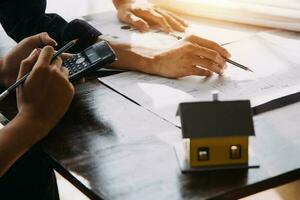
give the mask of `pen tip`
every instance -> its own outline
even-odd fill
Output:
[[[252,70],[248,68],[247,70],[251,72],[255,72],[253,71]]]

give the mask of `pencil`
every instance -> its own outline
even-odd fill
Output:
[[[29,76],[30,72],[28,73],[19,79],[12,85],[10,87],[0,94],[0,101],[2,100],[11,93],[15,91],[17,87],[23,83],[24,83],[28,76]],[[75,45],[77,41],[77,39],[71,41],[54,53],[53,57],[52,58],[51,62],[57,58],[60,55],[64,52],[66,51]]]
[[[226,58],[225,60],[227,60],[225,61],[235,66],[247,71],[253,72],[254,71],[249,68],[234,61]]]

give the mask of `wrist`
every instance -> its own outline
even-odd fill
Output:
[[[131,49],[120,49],[113,46],[113,48],[115,51],[117,58],[117,59],[112,65],[112,66],[117,68],[124,69],[132,71],[137,71],[150,74],[155,74],[155,69],[154,60],[153,56],[151,56],[136,52]]]
[[[47,134],[46,129],[42,128],[40,125],[20,114],[19,113],[16,117],[1,129],[0,138],[0,177],[12,166],[14,162],[18,159],[29,149],[43,137]]]
[[[150,55],[152,54],[143,53],[143,50],[138,50],[138,48],[134,48],[129,44],[121,43],[113,41],[109,41],[108,42],[106,38],[100,38],[97,40],[106,40],[110,45],[114,51],[116,55],[117,59],[111,66],[115,68],[142,72],[151,74],[155,74],[156,70],[155,71],[154,57]]]
[[[50,131],[52,127],[51,127],[42,121],[27,114],[19,113],[18,113],[14,119],[18,125],[18,127],[22,128],[28,135],[28,136],[32,138],[33,145],[35,143],[47,135]]]

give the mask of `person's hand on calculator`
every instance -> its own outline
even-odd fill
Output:
[[[44,32],[24,39],[20,42],[12,49],[1,59],[0,68],[0,84],[3,86],[8,87],[13,84],[16,80],[19,71],[20,65],[22,60],[29,56],[30,53],[36,48],[47,45],[54,46],[56,45],[56,42],[51,38],[50,38],[48,34]]]
[[[20,42],[5,55],[4,57],[0,59],[0,85],[6,87],[6,88],[12,85],[16,80],[22,60],[29,56],[29,55],[34,49],[38,49],[44,46],[49,45],[53,47],[57,45],[56,41],[49,36],[46,32],[41,33],[24,39]],[[65,53],[64,53],[60,56],[64,60],[74,55],[71,54]]]

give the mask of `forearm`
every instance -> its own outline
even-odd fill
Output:
[[[44,128],[42,124],[36,123],[27,118],[22,116],[19,113],[13,120],[0,130],[0,177],[12,166],[14,162],[20,158],[27,150],[48,133],[48,129]]]
[[[139,50],[136,47],[134,48],[129,44],[122,43],[113,41],[107,40],[103,37],[99,37],[97,41],[105,40],[109,43],[115,52],[116,54],[117,60],[110,66],[115,68],[141,72],[151,74],[157,74],[157,71],[155,63],[155,56],[152,56],[151,53],[143,53],[148,51],[146,50],[148,49]]]

